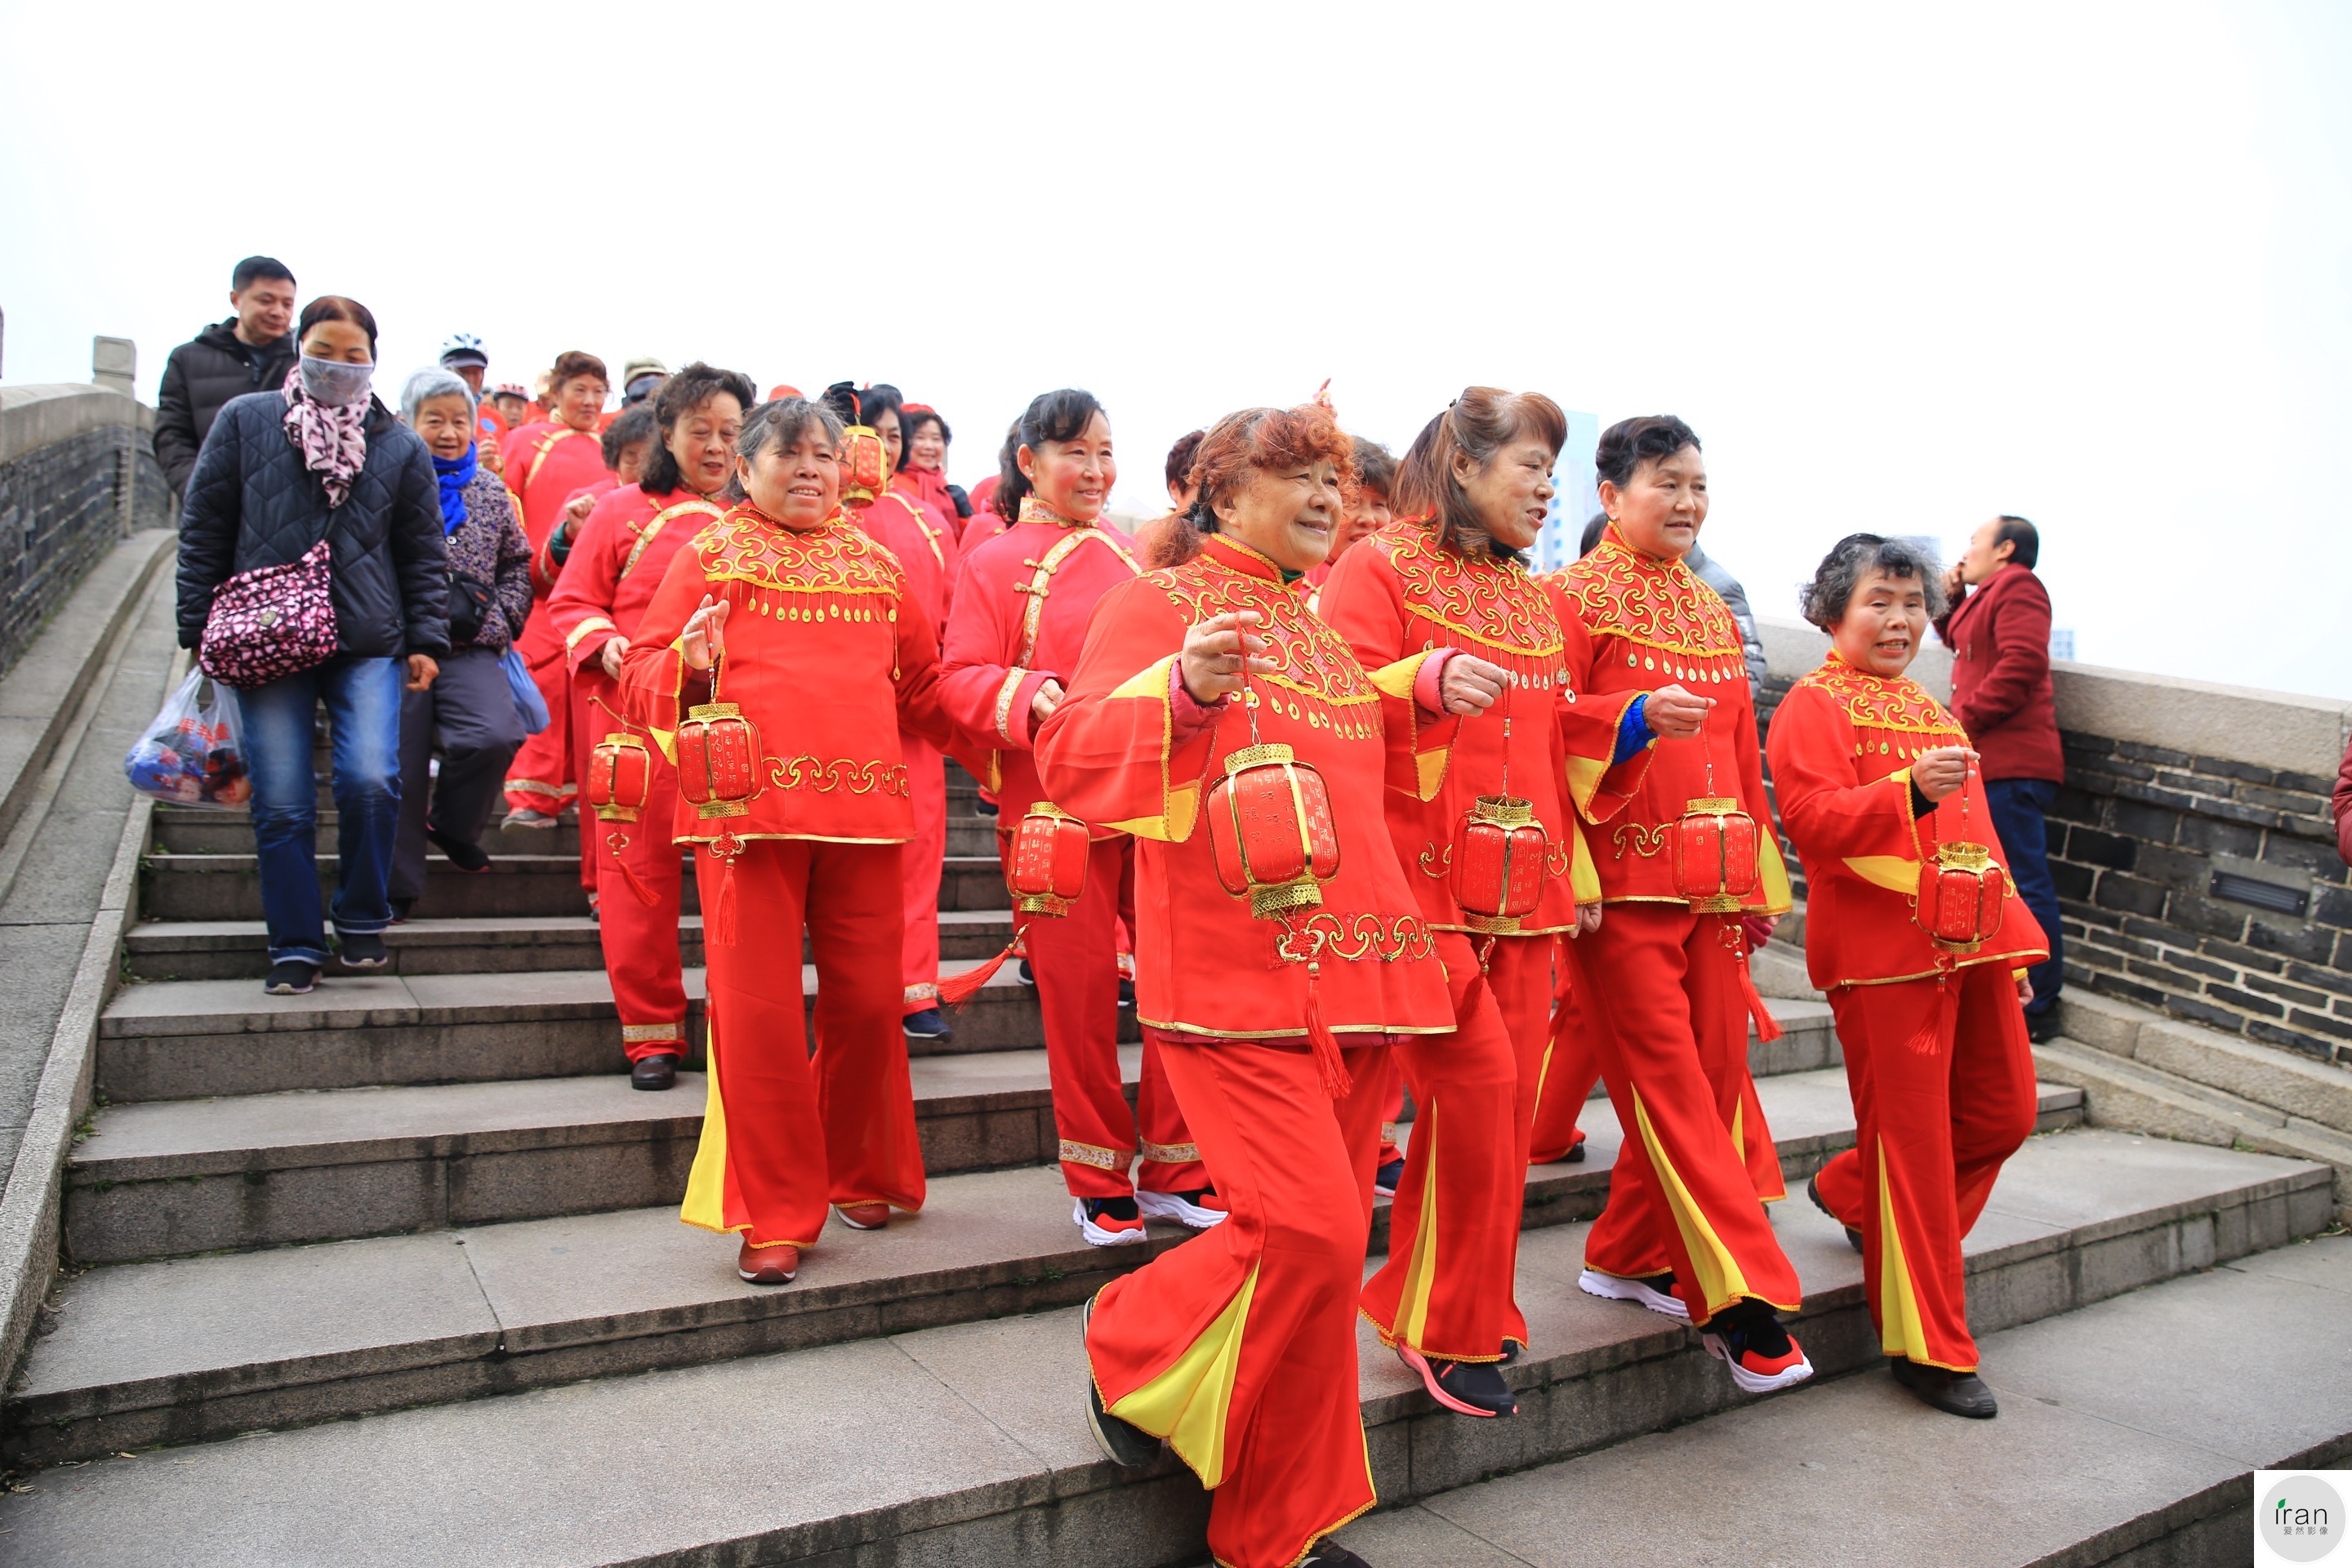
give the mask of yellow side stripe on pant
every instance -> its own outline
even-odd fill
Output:
[[[720,1032],[716,1009],[707,1016],[706,1060],[706,1108],[704,1121],[679,1216],[683,1223],[726,1235],[733,1228],[728,1225],[724,1210],[727,1162],[727,1130],[719,1073]]]
[[[1738,1264],[1721,1241],[1673,1165],[1656,1134],[1638,1089],[1632,1091],[1636,1125],[1675,1225],[1693,1264],[1709,1316],[1736,1300],[1751,1294]]]
[[[1168,1369],[1111,1406],[1111,1413],[1152,1435],[1163,1437],[1196,1474],[1204,1488],[1214,1489],[1224,1479],[1227,1418],[1258,1268],[1255,1263],[1232,1301]]]
[[[1882,1138],[1878,1144],[1876,1168],[1880,1214],[1880,1256],[1878,1303],[1884,1352],[1924,1363],[1929,1360],[1927,1343],[1894,1211],[1890,1179]]]
[[[1438,1108],[1433,1104],[1421,1110],[1413,1140],[1414,1147],[1423,1151],[1425,1160],[1422,1200],[1413,1247],[1401,1295],[1394,1333],[1396,1340],[1418,1352],[1423,1348],[1430,1303],[1438,1270],[1438,1174],[1440,1150],[1436,1121]]]

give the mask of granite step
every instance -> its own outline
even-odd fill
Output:
[[[687,1071],[668,1092],[638,1092],[618,1070],[596,1077],[297,1091],[110,1106],[100,1110],[68,1165],[64,1220],[66,1255],[79,1264],[133,1260],[672,1204],[682,1198],[707,1100],[702,1074]],[[910,1065],[927,1171],[936,1173],[1046,1163],[1056,1157],[1045,1057],[1041,1049],[919,1058]],[[1140,1047],[1121,1049],[1126,1085],[1133,1093]]]
[[[255,852],[251,819],[248,813],[159,805],[154,815],[152,846],[156,852],[179,855],[213,854],[244,855]],[[567,814],[554,827],[543,829],[503,828],[495,813],[479,843],[489,855],[578,855],[581,839],[576,817]],[[993,823],[967,812],[959,816],[951,812],[947,826],[949,855],[983,856],[994,853]],[[320,854],[333,854],[338,847],[339,814],[331,808],[319,813],[316,843]],[[592,841],[602,841],[602,826],[592,822]]]
[[[1137,1253],[1086,1247],[1076,1238],[1057,1170],[1038,1166],[940,1177],[922,1216],[898,1218],[880,1238],[834,1226],[792,1291],[760,1291],[733,1278],[727,1243],[678,1225],[674,1205],[459,1228],[451,1236],[400,1236],[89,1270],[65,1291],[58,1353],[95,1343],[81,1365],[121,1373],[117,1343],[131,1319],[173,1325],[171,1337],[202,1363],[186,1379],[24,1408],[27,1424],[108,1420],[94,1444],[173,1440],[598,1375],[634,1372],[1071,1303],[1182,1235],[1171,1229]],[[1760,1087],[1788,1176],[1799,1181],[1853,1140],[1852,1114],[1840,1073],[1767,1079]],[[1532,1231],[1591,1218],[1602,1205],[1622,1135],[1609,1104],[1598,1100],[1587,1110],[1587,1161],[1529,1169],[1522,1224]],[[529,1330],[512,1316],[498,1345],[445,1345],[432,1333],[392,1350],[380,1322],[406,1323],[416,1303],[443,1302],[467,1265],[492,1302],[521,1293],[536,1303]],[[310,1346],[270,1368],[222,1371],[223,1345],[251,1348],[284,1342]],[[253,1301],[301,1301],[328,1341],[252,1317]],[[2043,1095],[2046,1131],[2074,1124],[2077,1097],[2053,1087]],[[1377,1204],[1371,1250],[1386,1249],[1387,1203]],[[460,1265],[445,1247],[452,1243],[469,1248]]]
[[[1601,1563],[1656,1561],[1662,1519],[1679,1542],[1738,1543],[1736,1562],[1786,1564],[1922,1563],[1945,1568],[2084,1568],[2094,1563],[2220,1568],[2253,1562],[2253,1469],[2341,1468],[2352,1462],[2352,1378],[2313,1374],[2343,1363],[2342,1324],[2352,1320],[2352,1240],[2336,1235],[2261,1252],[2075,1310],[1980,1336],[1985,1377],[2001,1402],[1996,1421],[1961,1422],[1930,1410],[1875,1372],[1833,1381],[1565,1461],[1434,1495],[1351,1524],[1338,1539],[1373,1563],[1494,1568],[1560,1563],[1559,1542]]]
[[[392,961],[387,973],[404,974],[499,973],[602,968],[604,960],[598,923],[589,915],[437,919],[423,915],[384,932]],[[140,982],[261,978],[268,971],[266,926],[256,920],[237,921],[147,921],[126,933],[124,961],[128,975]],[[1013,937],[1011,910],[998,910],[944,911],[940,917],[941,954],[946,961],[983,959],[1001,950]],[[703,963],[702,916],[692,911],[680,918],[679,941],[682,963],[694,967]]]
[[[0,1502],[12,1554],[88,1568],[151,1563],[161,1541],[176,1564],[332,1562],[348,1568],[414,1563],[1095,1563],[1112,1568],[1200,1563],[1205,1497],[1173,1458],[1132,1473],[1101,1460],[1083,1422],[1079,1310],[1068,1307],[362,1416],[32,1474]],[[384,1381],[454,1379],[508,1342],[547,1344],[549,1287],[566,1278],[588,1309],[646,1310],[550,1230],[502,1255],[470,1237],[420,1238],[415,1288],[336,1324],[338,1259],[280,1255],[320,1288],[287,1280],[256,1320],[241,1321],[209,1259],[188,1264],[171,1300],[212,1302],[209,1332],[156,1333],[161,1279],[97,1270],[27,1369],[15,1441],[91,1454],[134,1452],[174,1434],[158,1400],[177,1389],[186,1427],[215,1399],[265,1415],[308,1357],[373,1364]],[[1881,1362],[1862,1300],[1861,1264],[1832,1222],[1801,1202],[1778,1206],[1774,1221],[1805,1285],[1799,1332],[1821,1373],[1816,1385],[1769,1401],[1745,1401],[1685,1325],[1576,1290],[1586,1227],[1559,1225],[1525,1238],[1518,1287],[1534,1344],[1507,1373],[1521,1400],[1517,1418],[1478,1423],[1444,1413],[1360,1324],[1360,1392],[1374,1482],[1391,1507],[1616,1444],[1637,1455],[1661,1433],[1730,1410],[1729,1422],[1771,1421],[1810,1401],[1878,1390],[1878,1377],[1828,1381]],[[2032,1140],[2008,1166],[1966,1251],[1975,1327],[1989,1337],[2282,1246],[2325,1225],[2325,1173],[2294,1162],[2089,1131]],[[2340,1241],[2253,1258],[2230,1274],[2261,1281],[2238,1321],[2305,1325],[2286,1340],[2233,1334],[2266,1373],[2326,1364],[2328,1314],[2313,1310],[2341,1270]],[[789,1314],[781,1302],[872,1279],[849,1255],[925,1252],[921,1221],[845,1239],[833,1285],[811,1273],[736,1313]],[[2147,1292],[2117,1302],[2068,1404],[2143,1368]],[[1877,1486],[1973,1484],[1966,1452],[1923,1469],[1888,1464],[1876,1405],[1845,1437],[1876,1441]],[[1853,1523],[1844,1500],[1785,1521],[1822,1531],[1815,1549],[1773,1562],[1851,1562]],[[2291,1420],[2341,1432],[2352,1394],[2340,1381],[2300,1391]],[[2045,1468],[2081,1476],[2102,1435],[2077,1426],[2071,1448],[2042,1449]],[[1919,1427],[1982,1444],[2042,1419],[2020,1410],[2011,1427]],[[2197,1376],[2232,1374],[2208,1338],[2182,1351]],[[1439,1553],[1374,1561],[1478,1563]],[[866,1310],[846,1299],[802,1314]]]
[[[461,873],[438,856],[428,857],[427,889],[415,907],[416,914],[439,919],[587,914],[587,900],[580,884],[577,855],[500,856],[481,874]],[[262,919],[257,858],[251,854],[180,855],[156,852],[143,858],[140,910],[146,919],[166,921],[253,921]],[[1010,902],[997,858],[992,855],[948,857],[941,869],[940,907],[944,910],[1008,909]],[[320,855],[318,865],[322,889],[331,893],[340,858],[333,855]],[[685,896],[690,908],[696,905],[691,883]]]
[[[348,975],[323,980],[308,996],[271,997],[251,979],[160,982],[123,987],[100,1017],[96,1087],[114,1105],[287,1091],[538,1079],[625,1071],[625,1055],[608,975],[599,970]],[[952,1016],[953,1038],[903,1043],[917,1057],[974,1055],[1042,1048],[1045,1040],[1037,994],[1008,963]],[[681,972],[688,998],[688,1037],[699,1059],[704,970],[694,966]],[[812,1016],[819,985],[814,965],[803,965],[803,987]],[[1121,1036],[1140,1039],[1131,1011],[1121,1013]],[[973,968],[973,960],[943,963],[949,973]]]

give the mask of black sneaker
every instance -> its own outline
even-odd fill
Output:
[[[1401,1157],[1382,1163],[1377,1169],[1375,1179],[1375,1194],[1392,1198],[1402,1179],[1405,1161]]]
[[[907,1038],[931,1041],[945,1041],[952,1038],[952,1030],[940,1008],[934,1006],[903,1016],[902,1032]]]
[[[340,936],[340,961],[345,968],[358,970],[378,970],[388,966],[390,960],[387,947],[380,933],[346,933]]]
[[[1762,1394],[1790,1386],[1811,1376],[1814,1370],[1793,1337],[1790,1335],[1768,1304],[1745,1298],[1712,1320],[1701,1331],[1702,1343],[1709,1354],[1727,1363],[1736,1384],[1744,1393]]]
[[[1030,960],[1024,957],[1019,962],[1018,979],[1020,984],[1034,987],[1036,982]]]
[[[1402,1361],[1421,1376],[1426,1389],[1440,1405],[1457,1413],[1478,1417],[1496,1417],[1517,1414],[1516,1400],[1496,1363],[1451,1362],[1427,1359],[1406,1345],[1395,1346]]]
[[[1818,1180],[1817,1175],[1807,1182],[1807,1194],[1814,1205],[1822,1213],[1834,1220],[1838,1218],[1829,1207],[1818,1192]],[[1864,1239],[1859,1231],[1850,1226],[1843,1226],[1841,1220],[1841,1225],[1852,1248],[1858,1254],[1864,1251]]]
[[[975,815],[987,818],[998,817],[1000,809],[998,803],[982,797],[975,799],[974,807]]]
[[[1345,1548],[1327,1540],[1319,1544],[1299,1562],[1297,1568],[1371,1568],[1365,1560]]]
[[[631,1086],[635,1089],[653,1091],[667,1090],[674,1086],[680,1057],[667,1053],[654,1053],[637,1060],[632,1065]]]
[[[1906,1358],[1890,1358],[1890,1370],[1895,1381],[1937,1409],[1969,1418],[1989,1419],[1998,1415],[1996,1396],[1975,1373],[1960,1373],[1912,1362]]]
[[[309,994],[313,990],[319,972],[319,966],[301,960],[289,959],[274,963],[265,983],[265,994],[272,995],[297,995]]]
[[[1501,1358],[1497,1365],[1507,1366],[1517,1364],[1524,1348],[1519,1341],[1507,1339],[1503,1342]]]
[[[1129,978],[1122,977],[1118,982],[1118,1006],[1122,1010],[1132,1011],[1136,1005],[1135,983]]]
[[[415,900],[405,899],[394,899],[390,900],[392,914],[392,924],[396,925],[407,923],[411,918]]]
[[[2062,1033],[2059,1016],[2054,1005],[2038,1013],[2029,1011],[2025,1015],[2030,1042],[2033,1044],[2047,1043],[2058,1037]]]
[[[468,873],[487,872],[490,865],[490,856],[477,843],[471,843],[429,826],[426,831],[428,841],[440,850],[457,869]]]
[[[1580,1136],[1558,1163],[1584,1163],[1587,1157],[1587,1143],[1584,1137]]]
[[[1124,1468],[1136,1468],[1151,1464],[1159,1458],[1161,1442],[1128,1421],[1109,1414],[1089,1368],[1087,1375],[1087,1416],[1089,1428],[1104,1456]],[[1081,1325],[1089,1325],[1096,1300],[1089,1298]]]

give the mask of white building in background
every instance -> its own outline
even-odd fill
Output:
[[[1581,533],[1588,520],[1601,510],[1593,459],[1601,426],[1596,415],[1567,410],[1568,439],[1555,468],[1556,495],[1533,552],[1537,571],[1547,572],[1565,565],[1578,557]]]

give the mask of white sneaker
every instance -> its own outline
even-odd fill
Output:
[[[1174,1220],[1194,1230],[1205,1230],[1223,1222],[1228,1216],[1228,1211],[1205,1207],[1193,1203],[1181,1194],[1138,1189],[1136,1198],[1141,1215],[1147,1218],[1156,1217]]]
[[[1679,1299],[1641,1279],[1622,1278],[1586,1268],[1580,1275],[1579,1287],[1587,1294],[1604,1299],[1635,1302],[1654,1312],[1683,1321],[1688,1321],[1688,1309]]]
[[[1074,1222],[1079,1226],[1084,1239],[1090,1245],[1103,1247],[1142,1243],[1150,1239],[1140,1215],[1130,1220],[1123,1220],[1104,1213],[1098,1218],[1089,1214],[1089,1200],[1076,1197],[1074,1201]],[[1093,1200],[1098,1203],[1115,1202],[1119,1200]]]

